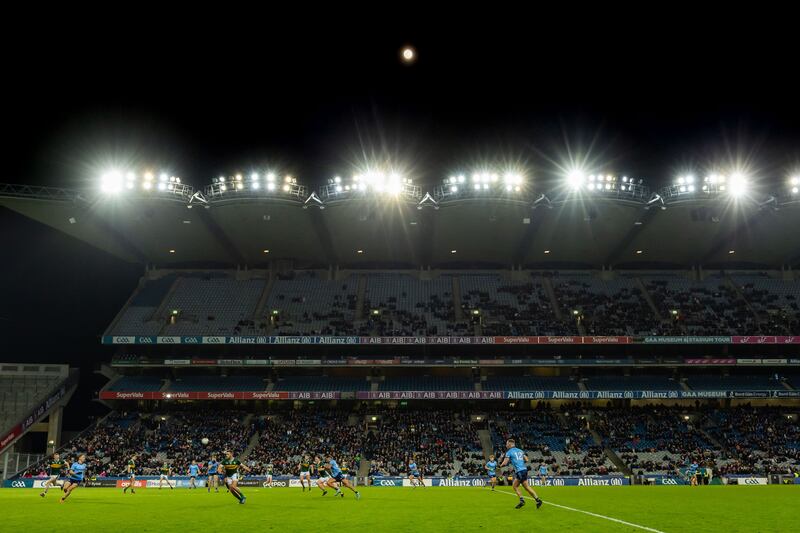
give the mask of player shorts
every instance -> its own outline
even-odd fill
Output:
[[[418,478],[422,477],[421,476],[419,472],[412,472],[408,475]]]
[[[72,484],[79,484],[83,482],[83,480],[81,479],[74,478],[70,477],[69,479],[68,477],[68,482]]]
[[[330,476],[326,476],[322,477],[319,477],[318,480],[319,481],[323,483],[326,483],[331,479]]]
[[[48,480],[51,484],[52,483],[58,480],[59,476],[57,475],[50,475]]]
[[[338,473],[340,474],[337,474],[332,477],[334,481],[339,482],[341,482],[344,478],[344,474],[342,473]]]
[[[519,471],[515,472],[515,478],[520,482],[524,482],[528,480],[528,471],[526,470],[521,470],[523,471]]]
[[[301,471],[300,474],[301,478],[303,476],[310,476],[310,471]]]
[[[225,482],[226,484],[230,484],[235,481],[238,481],[239,477],[239,476],[238,472],[233,474],[225,477]]]
[[[496,478],[497,477],[495,472],[489,472],[488,475],[489,478],[492,479]]]
[[[168,480],[168,475],[164,474],[160,474],[160,480]]]

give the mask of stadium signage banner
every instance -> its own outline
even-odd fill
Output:
[[[8,431],[0,440],[0,453],[4,449],[17,438],[22,435],[22,429],[21,424],[17,424]]]
[[[506,393],[501,391],[361,391],[356,394],[357,399],[370,400],[386,400],[427,399],[465,399],[506,399]]]
[[[166,336],[103,336],[102,344],[138,344],[145,345],[160,344],[263,345],[267,344],[286,345],[509,345],[562,345],[573,344],[577,345],[598,344],[678,344],[682,345],[701,344],[800,344],[800,336],[654,336],[638,337],[616,336],[550,336],[432,337],[351,337],[321,336],[192,336],[188,337]]]
[[[630,485],[630,478],[621,476],[559,476],[547,478],[545,485],[550,486],[625,486]],[[436,487],[471,487],[486,486],[488,478],[465,476],[467,477],[449,478],[437,477],[425,478],[426,485]],[[409,479],[397,477],[373,477],[371,485],[379,487],[413,487]],[[542,486],[540,479],[529,479],[530,485]]]
[[[732,399],[752,398],[753,399],[800,398],[800,391],[776,390],[728,391],[724,390],[696,391],[671,390],[667,391],[632,390],[608,391],[471,391],[363,391],[344,393],[337,391],[325,391],[303,392],[299,391],[199,392],[161,392],[101,391],[99,396],[100,400],[333,400],[355,398],[361,400],[593,400],[616,399],[705,399],[709,398]]]
[[[219,359],[215,360],[205,359],[162,359],[154,360],[143,356],[135,359],[123,358],[112,360],[112,366],[184,366],[194,364],[205,366],[209,365],[246,367],[251,366],[384,366],[511,366],[578,366],[582,367],[599,366],[609,367],[634,365],[659,367],[684,365],[697,366],[767,365],[794,366],[800,365],[800,359],[720,358],[682,358],[651,360],[631,358],[627,359],[567,359],[563,358],[543,359],[521,358],[464,359],[452,358],[428,359],[414,359],[402,357],[387,359],[371,359],[355,357],[328,359]]]
[[[684,359],[685,364],[690,365],[733,365],[737,364],[737,359],[728,358],[722,359],[699,359],[696,358],[692,359]]]
[[[341,399],[341,393],[337,391],[320,392],[278,391],[227,392],[223,391],[217,392],[155,392],[101,391],[99,397],[103,400],[326,400]]]

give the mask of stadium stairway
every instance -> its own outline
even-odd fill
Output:
[[[727,272],[724,275],[724,280],[727,286],[733,290],[733,291],[742,302],[744,302],[747,308],[753,317],[756,324],[760,326],[764,321],[761,316],[760,316],[741,290],[741,289],[733,280]]]
[[[168,301],[169,302],[173,294],[179,286],[183,278],[177,278],[170,287],[159,306],[149,320],[159,322],[162,324],[157,335],[162,336],[167,335],[167,330],[171,322],[165,319],[167,312]],[[180,316],[184,318],[183,315]]]
[[[460,322],[464,320],[462,305],[460,280],[459,276],[452,276],[452,292],[454,311],[455,321]]]
[[[264,287],[253,314],[252,320],[257,322],[264,320],[265,315],[264,310],[274,285],[275,277],[270,275],[268,280]],[[268,320],[268,331],[271,331],[272,327]]]
[[[484,458],[488,460],[489,456],[493,455],[494,453],[491,435],[490,431],[487,429],[481,429],[476,431],[477,432],[481,445],[484,456]]]
[[[636,286],[637,286],[655,317],[657,317],[659,321],[663,323],[666,319],[661,314],[656,306],[651,294],[650,294],[641,278],[636,277]]]
[[[362,274],[363,275],[359,275],[357,283],[356,306],[354,320],[359,321],[363,319],[364,303],[365,296],[367,284],[367,276]]]
[[[165,317],[165,308],[167,307],[168,303],[180,284],[182,278],[177,277],[171,285],[158,307],[154,312],[147,320],[150,321],[157,321],[161,317]],[[163,330],[167,327],[167,323],[165,320],[158,335],[163,335]]]
[[[117,326],[122,317],[126,314],[130,306],[132,301],[136,298],[146,283],[145,276],[139,279],[137,287],[131,294],[122,307],[117,313],[111,323],[106,330],[108,332],[113,332]]]
[[[543,276],[538,279],[541,283],[548,298],[556,318],[560,321],[564,321],[563,315],[561,311],[561,307],[556,295],[550,279]]]
[[[253,436],[250,439],[247,446],[240,456],[239,460],[244,463],[246,460],[259,443],[260,436],[260,432],[254,432]],[[253,419],[254,415],[249,413],[242,422],[242,425],[246,427],[250,425]]]
[[[631,475],[632,471],[618,455],[609,447],[603,446],[603,438],[596,430],[589,426],[589,432],[593,439],[595,444],[603,448],[604,455],[608,458],[618,471],[626,475]],[[562,424],[565,422],[562,418]]]
[[[360,465],[357,475],[360,478],[365,478],[369,477],[370,469],[371,465],[371,461],[366,459],[362,459]]]
[[[702,435],[718,449],[721,450],[730,457],[731,456],[736,456],[735,450],[730,450],[725,446],[708,431],[704,428],[702,428],[695,424],[695,429]]]

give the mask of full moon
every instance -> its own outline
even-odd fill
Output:
[[[402,59],[405,63],[412,63],[415,59],[416,54],[413,48],[409,47],[403,48],[401,53]]]

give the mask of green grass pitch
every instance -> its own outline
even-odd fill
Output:
[[[775,486],[641,487],[559,487],[542,489],[539,493],[546,503],[538,511],[531,500],[522,510],[513,509],[517,501],[509,487],[499,487],[495,494],[487,488],[362,488],[362,499],[358,502],[350,492],[344,499],[334,497],[332,491],[323,497],[317,489],[310,493],[296,488],[244,488],[248,503],[241,505],[228,493],[209,494],[203,489],[140,489],[135,495],[123,494],[120,489],[78,488],[63,505],[59,503],[60,491],[52,489],[44,500],[37,489],[0,489],[1,530],[16,533],[46,532],[137,531],[157,532],[172,531],[319,531],[332,530],[411,532],[478,531],[562,531],[755,532],[800,530],[797,511],[800,500],[800,486]],[[548,504],[549,502],[630,523],[626,524]]]

